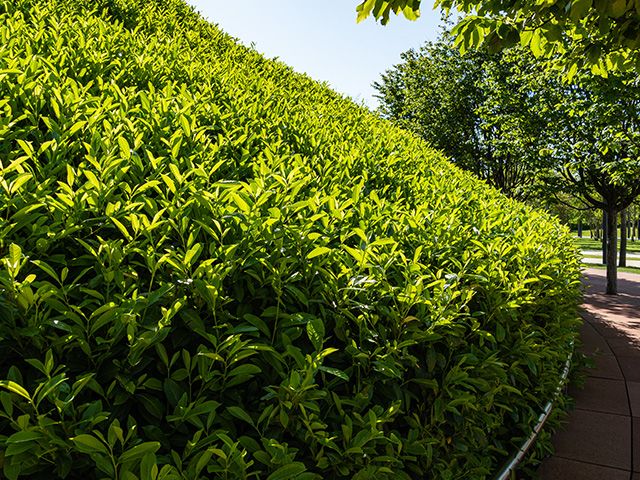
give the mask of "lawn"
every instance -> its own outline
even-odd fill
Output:
[[[575,237],[575,242],[578,247],[583,250],[602,250],[602,243],[600,240],[596,240],[583,236],[583,238],[579,238]],[[627,253],[640,253],[640,241],[633,241],[627,240]]]
[[[623,272],[636,274],[640,274],[640,268],[634,267],[618,267],[617,271],[619,272]],[[593,264],[583,263],[581,268],[594,268],[604,270],[606,270],[606,265],[598,264]]]

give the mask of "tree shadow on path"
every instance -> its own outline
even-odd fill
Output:
[[[626,337],[640,349],[640,276],[621,272],[618,279],[618,295],[605,295],[606,276],[604,270],[592,269],[585,269],[583,277],[585,287],[584,306],[585,310],[600,317],[601,321],[594,325],[602,336],[606,338]]]

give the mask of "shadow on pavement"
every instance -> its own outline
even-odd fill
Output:
[[[600,317],[601,321],[594,325],[604,338],[628,337],[630,343],[635,344],[640,350],[640,276],[619,272],[618,285],[618,295],[605,295],[606,275],[603,270],[591,269],[585,269],[584,274],[585,293],[584,306],[586,310]]]
[[[569,388],[577,406],[569,415],[566,426],[555,433],[553,437],[555,452],[553,456],[545,460],[538,471],[541,480],[640,480],[640,383],[640,275],[619,272],[618,296],[605,295],[606,272],[598,269],[585,269],[583,277],[585,292],[582,315],[585,321],[581,329],[581,352],[594,359],[595,368],[587,372],[588,376],[582,389]]]

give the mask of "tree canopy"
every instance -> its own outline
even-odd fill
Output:
[[[536,56],[560,58],[573,76],[579,68],[589,66],[595,73],[604,74],[610,71],[640,70],[640,1],[614,0],[540,0],[536,1],[510,0],[434,0],[434,8],[440,7],[446,12],[458,11],[464,15],[453,31],[458,45],[464,50],[474,47],[482,47],[494,51],[520,44],[529,47]],[[391,13],[402,14],[411,20],[419,17],[421,0],[364,0],[357,7],[359,21],[372,15],[383,24],[388,23]]]
[[[376,86],[381,103],[380,112],[386,117],[421,136],[446,154],[458,165],[473,172],[507,195],[521,200],[534,198],[544,204],[554,200],[588,210],[601,210],[609,220],[608,254],[608,293],[615,293],[616,263],[615,229],[617,215],[631,204],[640,193],[640,100],[640,86],[634,75],[620,73],[604,78],[587,70],[578,71],[573,82],[566,82],[558,70],[542,68],[539,60],[522,48],[492,54],[474,49],[463,56],[455,47],[450,32],[445,32],[436,42],[428,42],[418,51],[410,50],[402,55],[403,61],[386,72]]]
[[[381,102],[380,111],[387,118],[416,133],[449,156],[456,165],[472,172],[510,197],[523,200],[528,196],[537,171],[546,159],[539,157],[539,131],[544,128],[545,120],[537,114],[531,103],[535,100],[531,95],[523,71],[532,68],[531,62],[517,61],[517,55],[505,54],[490,54],[474,50],[463,56],[454,46],[452,38],[446,31],[438,41],[426,43],[419,51],[411,50],[402,55],[403,62],[388,70],[374,86]]]
[[[548,193],[570,195],[585,207],[602,210],[607,222],[607,243],[605,247],[607,255],[607,293],[616,293],[617,221],[618,214],[630,206],[640,193],[640,183],[636,182],[640,174],[640,87],[634,79],[628,76],[611,76],[606,79],[586,73],[580,74],[572,84],[566,84],[546,72],[544,80],[538,79],[539,88],[532,93],[537,100],[536,104],[549,119],[547,128],[541,133],[547,146],[540,153],[552,159],[555,167],[546,174],[543,182]]]

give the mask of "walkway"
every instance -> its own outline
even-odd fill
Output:
[[[585,322],[582,329],[583,352],[594,357],[596,367],[588,372],[588,376],[583,389],[571,388],[570,392],[576,401],[576,409],[571,412],[566,427],[554,435],[555,455],[543,463],[539,470],[541,480],[640,480],[640,275],[618,272],[619,296],[607,296],[602,293],[605,289],[605,270],[585,269],[585,282],[588,286],[585,296]]]

